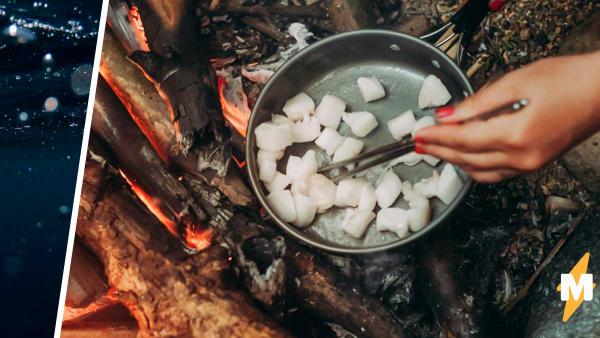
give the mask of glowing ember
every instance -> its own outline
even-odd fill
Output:
[[[210,246],[211,242],[212,235],[212,231],[209,229],[197,230],[192,226],[190,227],[186,227],[185,232],[185,240],[188,246],[196,250],[202,250]]]
[[[220,101],[224,116],[231,126],[245,138],[247,131],[247,126],[251,111],[248,104],[248,100],[241,83],[241,78],[234,79],[230,77],[226,77],[218,76],[218,89]]]
[[[132,30],[139,45],[142,51],[149,51],[149,46],[148,46],[143,25],[137,7],[133,6],[128,13],[128,18],[134,29]]]

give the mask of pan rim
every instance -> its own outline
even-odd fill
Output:
[[[283,221],[271,208],[266,201],[266,196],[262,191],[257,173],[252,170],[255,166],[256,157],[254,153],[255,140],[253,130],[249,128],[255,124],[258,109],[262,104],[267,94],[277,78],[281,76],[300,59],[326,44],[339,39],[365,35],[374,35],[387,36],[411,41],[429,49],[440,58],[445,60],[465,85],[465,91],[468,96],[473,95],[474,91],[467,77],[457,64],[447,55],[432,45],[416,37],[402,33],[381,29],[365,29],[336,34],[316,42],[300,51],[285,62],[273,75],[261,92],[253,108],[247,128],[245,151],[247,166],[247,170],[252,188],[260,203],[279,227],[283,229],[285,233],[301,243],[330,253],[346,255],[353,255],[370,254],[399,248],[422,238],[430,232],[444,223],[464,200],[474,181],[467,175],[463,188],[452,202],[440,215],[425,228],[409,236],[389,243],[367,247],[344,247],[334,244],[328,244],[314,240],[297,228]]]

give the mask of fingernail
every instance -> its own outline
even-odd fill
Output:
[[[508,1],[504,0],[491,0],[489,4],[489,8],[492,12],[496,12],[500,10],[505,4]]]
[[[450,106],[446,106],[438,108],[435,110],[436,118],[443,118],[447,117],[451,115],[455,112],[455,106],[453,105],[448,105]]]
[[[423,137],[419,135],[415,135],[413,139],[414,142],[417,143],[424,143],[424,141]]]
[[[415,146],[415,152],[418,154],[425,154],[424,148],[424,144],[422,143],[416,143]]]

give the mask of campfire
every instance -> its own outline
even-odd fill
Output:
[[[401,16],[403,7],[396,1],[333,0],[329,1],[290,1],[289,5],[229,0],[195,1],[142,0],[131,1],[111,0],[102,52],[78,221],[63,327],[63,336],[143,337],[168,336],[199,337],[300,337],[431,337],[436,336],[461,337],[476,336],[485,333],[482,305],[458,268],[454,245],[442,232],[422,246],[358,258],[335,256],[315,251],[283,236],[261,209],[247,182],[243,145],[250,112],[267,80],[287,58],[316,40],[338,32],[377,26],[417,35],[425,33],[432,24],[422,16]],[[457,9],[457,4],[437,11],[445,15]],[[482,63],[475,62],[471,74],[478,71]]]

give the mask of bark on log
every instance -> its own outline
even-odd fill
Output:
[[[104,37],[100,67],[101,74],[110,85],[155,150],[164,161],[176,167],[183,172],[189,172],[201,177],[210,184],[218,187],[234,204],[247,206],[255,203],[255,198],[242,181],[238,170],[234,164],[230,164],[225,177],[220,177],[214,170],[206,169],[200,172],[198,162],[205,160],[194,149],[187,155],[179,154],[175,149],[175,135],[169,120],[166,105],[153,86],[132,63],[127,60],[125,51],[113,34],[110,29],[106,29]]]
[[[87,161],[78,220],[77,233],[104,264],[110,285],[117,290],[116,297],[129,308],[139,324],[142,335],[146,337],[178,336],[183,337],[290,337],[289,333],[263,314],[248,296],[230,283],[231,266],[225,249],[215,245],[198,254],[190,256],[184,254],[167,234],[162,227],[134,198],[122,185],[106,182],[103,171],[97,164]]]
[[[251,16],[266,17],[274,15],[277,15],[293,17],[311,17],[326,18],[327,13],[320,8],[319,3],[315,3],[310,5],[301,5],[297,6],[291,5],[275,5],[267,6],[259,5],[245,6],[234,3],[226,3],[216,10],[218,12],[226,14],[246,15]]]
[[[489,337],[489,334],[485,334],[481,319],[481,309],[473,291],[466,285],[465,276],[458,269],[458,261],[454,254],[454,243],[447,229],[442,229],[430,237],[418,257],[421,274],[421,284],[423,293],[427,296],[430,306],[442,331],[444,337],[468,338],[481,337]]]
[[[202,249],[210,244],[211,231],[207,226],[207,217],[203,210],[192,201],[192,197],[180,181],[172,175],[144,137],[103,78],[99,76],[98,80],[92,120],[92,129],[106,144],[116,159],[118,167],[132,187],[158,219],[166,226],[171,233],[178,237],[191,249]],[[190,241],[188,236],[190,231],[196,234],[194,242]]]
[[[338,33],[372,27],[375,22],[373,4],[371,0],[331,0],[329,7],[329,15],[331,19],[331,23]]]

